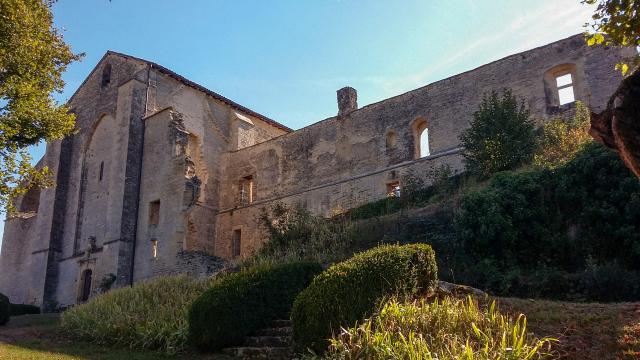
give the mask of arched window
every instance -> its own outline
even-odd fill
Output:
[[[387,150],[390,150],[396,147],[396,133],[392,131],[391,131],[387,133],[386,142],[386,146]]]
[[[559,65],[558,65],[546,71],[544,77],[545,90],[547,98],[547,105],[552,111],[574,102],[579,99],[579,72],[578,72],[575,64],[568,63]]]
[[[102,72],[101,86],[104,87],[108,86],[110,84],[111,80],[111,64],[106,64]]]
[[[420,135],[420,157],[430,156],[429,143],[429,133],[428,128],[425,127],[422,131]]]
[[[423,119],[417,119],[413,124],[413,128],[415,148],[415,157],[416,159],[428,156],[430,155],[429,138],[429,133],[428,126],[427,122]]]
[[[23,213],[35,213],[38,211],[40,194],[40,187],[37,185],[32,185],[29,189],[23,196],[19,206],[19,211]]]

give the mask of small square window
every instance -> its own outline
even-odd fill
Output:
[[[571,74],[569,72],[568,74],[562,75],[557,77],[556,79],[557,87],[561,87],[572,84],[573,83]]]
[[[558,90],[559,98],[559,104],[562,105],[568,104],[574,102],[575,100],[574,94],[573,87],[569,86],[569,87],[562,88]]]

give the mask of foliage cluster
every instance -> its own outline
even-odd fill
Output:
[[[484,96],[478,110],[473,115],[473,119],[469,128],[460,135],[461,143],[464,149],[462,154],[464,158],[467,171],[482,178],[486,178],[499,171],[514,169],[531,161],[536,147],[534,132],[534,124],[530,118],[529,110],[525,106],[523,100],[518,100],[509,89],[504,89],[500,97],[495,90]]]
[[[117,289],[93,298],[89,302],[67,310],[61,317],[61,325],[65,332],[77,338],[99,344],[124,346],[130,348],[157,350],[172,354],[184,350],[187,343],[188,327],[188,312],[192,302],[208,288],[210,282],[196,280],[186,277],[168,277],[134,285],[133,287]]]
[[[515,321],[499,312],[493,303],[487,307],[481,307],[476,300],[469,298],[465,300],[450,298],[445,298],[430,303],[424,299],[412,302],[390,301],[384,305],[379,312],[362,324],[346,329],[332,340],[326,359],[396,359],[437,360],[514,359],[540,359],[550,354],[550,346],[553,340],[549,338],[537,339],[528,333],[524,315],[520,315]]]
[[[538,148],[534,157],[534,166],[553,168],[562,165],[570,160],[592,139],[588,133],[590,126],[590,110],[578,100],[575,105],[575,112],[573,116],[569,118],[558,116],[547,121],[542,125],[538,139]]]
[[[40,309],[38,306],[26,304],[10,304],[10,315],[12,316],[16,316],[30,314],[40,314]]]
[[[437,270],[434,252],[430,246],[422,244],[413,244],[404,246],[392,245],[381,246],[356,255],[344,262],[333,265],[314,279],[310,286],[300,293],[294,302],[292,316],[294,327],[294,343],[298,351],[305,352],[309,349],[321,354],[327,347],[329,338],[343,326],[350,326],[372,314],[384,298],[394,295],[411,295],[430,292],[437,284]]]
[[[332,221],[328,221],[321,217],[315,216],[302,205],[288,206],[282,203],[277,203],[273,206],[264,209],[260,216],[260,223],[269,240],[259,251],[256,257],[262,260],[269,260],[281,261],[285,259],[289,260],[312,259],[324,262],[335,254],[345,252],[352,245],[351,240],[355,234],[352,224],[344,218],[338,217]]]
[[[189,313],[189,336],[191,343],[202,349],[213,350],[218,350],[227,346],[240,344],[244,337],[280,318],[285,318],[289,315],[294,299],[311,281],[314,276],[323,270],[318,263],[304,262],[294,262],[274,265],[260,265],[245,269],[239,272],[223,276],[214,282],[211,287],[194,302]]]
[[[10,303],[8,297],[0,293],[0,326],[4,325],[9,321],[10,315]]]
[[[447,201],[433,206],[434,210],[416,216],[410,212],[355,220],[340,218],[342,229],[351,229],[342,233],[339,238],[345,246],[340,247],[336,235],[331,233],[331,220],[314,217],[313,223],[324,226],[320,231],[312,226],[305,230],[311,233],[300,237],[314,240],[313,249],[321,249],[323,262],[341,261],[356,250],[369,248],[381,243],[428,243],[436,252],[439,272],[443,280],[466,284],[489,291],[497,295],[584,301],[614,301],[633,300],[640,297],[640,270],[637,259],[640,254],[640,184],[614,153],[595,143],[587,143],[568,162],[551,168],[532,168],[500,173],[491,178],[485,187],[464,190],[457,201]],[[292,248],[281,248],[275,252],[287,258],[288,251],[297,253],[296,247],[307,245],[290,241]],[[330,252],[322,251],[326,238],[336,244]],[[284,230],[278,236],[297,238]],[[306,251],[305,256],[314,260],[313,251]],[[377,214],[369,208],[366,218]],[[454,178],[452,186],[461,182]]]
[[[581,2],[591,5],[598,4],[592,18],[593,22],[586,24],[586,26],[591,28],[591,32],[587,34],[587,42],[589,46],[605,44],[603,45],[632,46],[636,47],[640,46],[640,2],[635,0],[584,0]],[[616,65],[616,68],[621,70],[624,76],[629,70],[629,62],[636,65],[638,64],[638,56],[634,59],[628,59]]]
[[[60,139],[72,131],[75,118],[66,106],[58,106],[51,96],[52,92],[62,92],[64,85],[62,74],[70,63],[80,59],[81,55],[75,55],[64,41],[60,32],[54,26],[50,6],[53,1],[37,0],[0,0],[0,179],[0,205],[4,205],[11,199],[24,193],[32,186],[46,185],[50,183],[48,168],[35,169],[31,165],[26,148],[43,140],[47,141]]]
[[[530,170],[512,173],[500,173],[493,177],[487,188],[470,194],[463,199],[455,219],[456,262],[453,266],[458,279],[503,295],[541,296],[565,299],[616,300],[630,300],[639,295],[639,287],[628,280],[637,279],[640,266],[637,260],[640,255],[640,183],[622,163],[614,153],[595,143],[590,143],[571,161],[555,169]]]

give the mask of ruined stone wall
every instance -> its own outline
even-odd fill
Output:
[[[354,111],[341,111],[342,116],[331,118],[278,138],[226,154],[222,165],[221,201],[216,240],[216,255],[230,257],[233,230],[242,230],[242,250],[245,255],[260,246],[261,239],[256,222],[257,208],[276,201],[301,202],[317,213],[327,215],[338,209],[378,199],[386,195],[388,182],[393,178],[391,171],[395,165],[408,164],[395,171],[423,174],[436,163],[448,163],[454,171],[463,169],[459,155],[452,154],[459,145],[459,135],[469,124],[484,94],[490,91],[511,88],[516,95],[526,99],[526,104],[535,118],[544,119],[571,108],[572,104],[559,106],[555,78],[556,71],[569,69],[573,77],[575,97],[594,109],[600,109],[622,77],[613,67],[623,57],[633,53],[633,49],[588,47],[580,34],[542,47],[507,57],[475,69]],[[239,183],[246,176],[252,176],[254,184],[254,203],[249,206],[238,201]],[[427,127],[429,136],[429,150],[433,160],[412,161],[417,157],[419,127]],[[353,101],[343,99],[343,103],[352,106]],[[349,96],[350,92],[343,92],[343,96]]]
[[[134,281],[139,281],[162,275],[181,273],[200,274],[207,273],[206,269],[215,269],[218,259],[206,257],[202,254],[213,254],[216,223],[219,201],[220,158],[223,153],[281,135],[284,131],[231,107],[226,104],[171,77],[152,70],[152,86],[150,90],[149,105],[155,112],[145,119],[145,139],[143,152],[142,181],[137,238]],[[159,203],[159,218],[152,221],[152,207]],[[196,258],[205,262],[199,264]]]
[[[32,195],[30,206],[25,207],[21,198],[16,201],[15,206],[19,212],[17,216],[6,219],[1,252],[0,253],[0,293],[7,295],[12,303],[26,303],[40,305],[43,297],[46,268],[47,266],[48,245],[51,227],[52,211],[55,194],[55,188],[48,188],[38,191],[30,190],[26,196]],[[55,173],[57,168],[60,142],[53,142],[48,144],[46,154],[36,167],[46,166]]]
[[[128,176],[136,172],[134,155],[137,138],[129,137],[143,113],[146,72],[144,63],[108,54],[74,95],[68,105],[76,115],[76,134],[61,141],[48,144],[44,160],[56,177],[56,187],[41,191],[39,210],[30,231],[25,231],[24,225],[6,227],[3,244],[8,249],[21,240],[29,246],[17,259],[10,259],[11,251],[3,249],[0,259],[1,266],[11,261],[15,262],[0,274],[0,292],[21,292],[20,296],[11,301],[43,304],[51,307],[75,304],[77,299],[78,280],[83,269],[90,268],[94,270],[92,288],[96,288],[104,275],[118,273],[118,262],[126,253],[120,243],[128,233],[123,225],[127,223],[127,202],[135,177]],[[86,254],[90,237],[95,237],[95,245],[91,254]],[[5,279],[19,279],[20,284],[10,283]],[[107,78],[103,69],[111,67]],[[17,263],[27,264],[27,268],[18,266]]]

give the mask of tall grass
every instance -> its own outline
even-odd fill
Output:
[[[341,334],[332,339],[330,348],[324,359],[398,359],[421,360],[452,360],[456,359],[475,360],[496,360],[500,359],[511,360],[541,359],[549,355],[550,345],[553,340],[549,338],[537,339],[527,333],[525,316],[520,315],[515,321],[499,313],[493,304],[486,308],[481,308],[476,301],[470,298],[465,300],[448,298],[429,303],[424,300],[412,302],[389,301],[378,314],[358,326],[343,330]]]
[[[62,328],[72,336],[100,344],[117,345],[142,349],[157,350],[172,354],[182,351],[186,347],[188,332],[187,315],[192,302],[208,288],[209,281],[191,279],[186,277],[167,277],[136,285],[130,288],[117,289],[96,297],[87,303],[68,310],[61,317]]]

